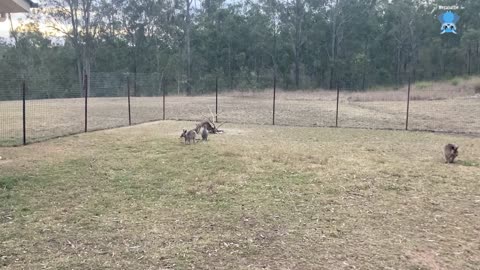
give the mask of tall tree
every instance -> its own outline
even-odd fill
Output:
[[[186,68],[186,91],[187,95],[191,95],[192,93],[192,63],[191,42],[191,29],[192,25],[191,12],[191,6],[193,2],[193,0],[185,0],[185,46]]]
[[[91,62],[94,55],[94,41],[96,37],[97,23],[93,16],[97,9],[98,2],[94,0],[47,0],[45,7],[42,12],[49,20],[54,21],[50,25],[67,37],[75,49],[77,70],[79,82],[83,89],[84,75],[90,76],[91,70]]]

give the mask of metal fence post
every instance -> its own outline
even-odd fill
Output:
[[[23,145],[26,145],[26,84],[25,79],[22,83],[22,112],[23,130]]]
[[[406,123],[405,130],[408,130],[409,118],[409,111],[410,97],[411,83],[411,79],[409,75],[408,80],[408,86],[407,103],[406,119]]]
[[[337,85],[337,90],[336,105],[336,122],[335,127],[338,127],[338,121],[339,105],[339,96],[340,88],[338,82]]]
[[[216,76],[215,81],[215,122],[218,122],[218,76]]]
[[[275,125],[275,121],[276,105],[276,73],[274,69],[273,86],[273,104],[272,121],[272,125]]]
[[[128,104],[128,115],[129,127],[131,124],[131,108],[130,91],[130,76],[128,76],[127,79],[127,88]]]
[[[83,84],[85,100],[84,109],[84,114],[85,118],[84,122],[85,124],[84,131],[87,132],[88,132],[88,77],[85,73],[84,78],[84,86]]]

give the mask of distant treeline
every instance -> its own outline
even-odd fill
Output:
[[[273,77],[277,79],[277,87],[288,90],[293,89],[336,88],[338,83],[341,88],[364,90],[377,85],[400,85],[409,80],[436,80],[456,76],[478,74],[480,70],[480,1],[366,0],[249,0],[242,1],[199,0],[80,0],[76,1],[58,0],[46,0],[31,16],[34,22],[23,25],[11,32],[13,43],[0,43],[0,77],[2,81],[0,99],[15,99],[19,92],[19,80],[26,79],[31,90],[32,98],[80,97],[84,75],[91,76],[89,87],[92,95],[120,95],[125,93],[129,81],[134,95],[156,95],[165,90],[169,93],[197,94],[214,91],[216,84],[223,92],[231,89],[261,89],[273,87]],[[436,17],[443,12],[439,7],[457,5],[461,8],[455,11],[460,17],[457,27],[458,34],[440,34],[440,23]],[[40,31],[40,25],[48,22],[55,27],[51,31],[64,34],[65,42],[54,44],[46,34]]]

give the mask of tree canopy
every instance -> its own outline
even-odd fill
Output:
[[[140,75],[153,74],[151,83],[161,85],[138,95],[154,95],[163,86],[189,95],[213,90],[216,79],[222,89],[255,88],[270,88],[275,73],[278,87],[285,89],[308,89],[340,87],[361,90],[378,85],[400,85],[409,80],[438,80],[454,76],[479,74],[480,68],[480,2],[475,0],[455,1],[437,0],[233,0],[44,0],[32,17],[34,21],[12,30],[13,44],[4,42],[0,44],[0,75],[5,76],[20,76],[37,79],[37,83],[55,80],[66,87],[75,87],[83,83],[82,76],[100,72],[130,73],[135,85]],[[457,27],[458,34],[440,34],[440,23],[437,16],[443,12],[441,6],[458,6],[460,10],[454,10],[460,17]],[[63,33],[63,42],[57,42],[48,34],[40,31],[39,24],[48,23],[58,33]]]

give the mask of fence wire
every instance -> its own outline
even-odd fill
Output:
[[[406,118],[408,87],[407,86],[396,90],[386,90],[378,89],[375,91],[358,91],[354,89],[341,89],[339,97],[339,115],[338,126],[343,127],[365,128],[372,129],[397,129],[395,130],[405,129],[406,125]]]
[[[23,136],[23,126],[22,122],[23,117],[22,112],[22,82],[21,78],[13,78],[9,76],[4,76],[0,75],[0,79],[2,82],[0,85],[0,146],[8,146],[21,144]]]
[[[328,127],[335,126],[336,108],[336,91],[332,90],[330,91],[326,90],[318,91],[307,90],[303,91],[289,91],[282,88],[276,90],[276,123],[283,125],[308,126],[319,126]]]
[[[157,73],[153,73],[151,74],[133,74],[129,76],[131,113],[131,120],[132,124],[136,124],[163,119],[163,87],[161,74]]]
[[[81,86],[79,82],[69,78],[57,77],[51,77],[47,80],[40,77],[30,77],[25,80],[26,88],[26,136],[28,142],[32,142],[82,132],[84,123],[83,112],[84,105],[81,90]]]
[[[87,121],[88,125],[87,130],[90,131],[118,127],[129,125],[128,118],[128,85],[127,85],[129,74],[127,73],[92,73],[90,77],[86,79],[89,83],[88,92]]]
[[[25,134],[27,143],[78,133],[85,132],[85,115],[87,120],[87,131],[118,127],[165,119],[199,121],[206,117],[217,116],[219,122],[246,124],[272,124],[294,126],[342,127],[402,130],[406,128],[408,91],[407,85],[394,90],[380,88],[367,91],[341,88],[334,90],[309,89],[300,91],[291,89],[291,82],[284,82],[280,77],[275,86],[272,74],[228,77],[223,75],[200,77],[191,87],[190,96],[183,79],[165,79],[161,73],[133,73],[112,72],[108,73],[92,73],[86,80],[87,84],[75,77],[51,77],[31,76],[26,78],[3,76],[0,88],[0,147],[23,144],[23,84],[26,84],[25,99]],[[417,83],[411,85],[408,129],[434,131],[480,134],[480,93],[470,84],[456,89],[442,83]]]
[[[457,90],[452,86],[438,83],[419,83],[412,87],[411,93],[410,114],[410,123],[409,125],[412,130],[425,130],[447,132],[476,133],[480,133],[480,92],[472,87],[464,86]]]
[[[257,77],[250,78],[242,77],[237,77],[235,80],[242,83],[232,86],[228,84],[228,80],[219,80],[219,117],[222,121],[234,123],[249,124],[272,124],[273,112],[273,78],[269,76],[267,77]]]

